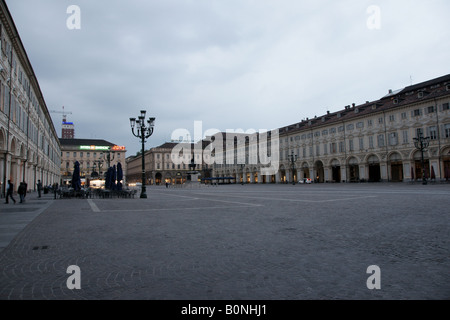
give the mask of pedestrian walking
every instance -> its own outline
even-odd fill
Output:
[[[40,180],[39,179],[37,185],[38,197],[41,198],[41,196],[42,184]]]
[[[24,192],[25,190],[24,194],[23,198],[24,196],[24,202],[27,194],[28,186],[26,182],[24,181],[23,180],[24,188]]]
[[[13,201],[15,205],[16,201],[13,196],[14,185],[13,184],[10,179],[9,181],[8,179],[7,191],[6,198],[6,202],[4,203],[8,204],[9,202],[8,203],[9,196]]]
[[[53,185],[54,199],[56,199],[56,197],[58,189],[58,183],[54,183]]]
[[[18,188],[18,192],[20,199],[20,203],[21,203],[25,202],[26,188],[26,184],[25,182],[21,182]]]

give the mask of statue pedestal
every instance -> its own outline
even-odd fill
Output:
[[[192,172],[188,172],[186,184],[187,185],[191,187],[193,187],[200,186],[200,182],[198,180],[199,176],[199,172],[195,171],[190,171]]]

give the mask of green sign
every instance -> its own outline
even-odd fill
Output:
[[[82,145],[78,148],[81,150],[110,150],[111,147],[109,146],[98,146],[92,145],[88,146],[84,145]]]

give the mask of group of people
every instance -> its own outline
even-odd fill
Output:
[[[21,182],[18,188],[17,192],[19,195],[20,199],[20,203],[26,202],[25,201],[28,186],[26,182],[24,181],[22,182]],[[6,199],[5,204],[6,204],[10,203],[8,202],[9,198],[13,201],[15,205],[16,201],[13,196],[14,186],[14,184],[10,181],[12,180],[8,180],[8,183],[6,187]],[[42,184],[40,180],[38,180],[37,185],[38,197],[40,198],[41,196]]]

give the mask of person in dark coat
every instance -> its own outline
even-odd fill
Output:
[[[40,180],[39,179],[37,185],[38,197],[41,198],[41,196],[42,184]]]
[[[9,196],[14,202],[15,205],[16,201],[13,197],[13,193],[14,187],[13,183],[10,181],[12,180],[8,180],[7,191],[6,198],[6,202],[4,203],[8,204],[8,202]]]
[[[20,198],[20,203],[26,202],[25,201],[26,190],[27,186],[25,182],[21,182],[18,189],[18,193]]]

